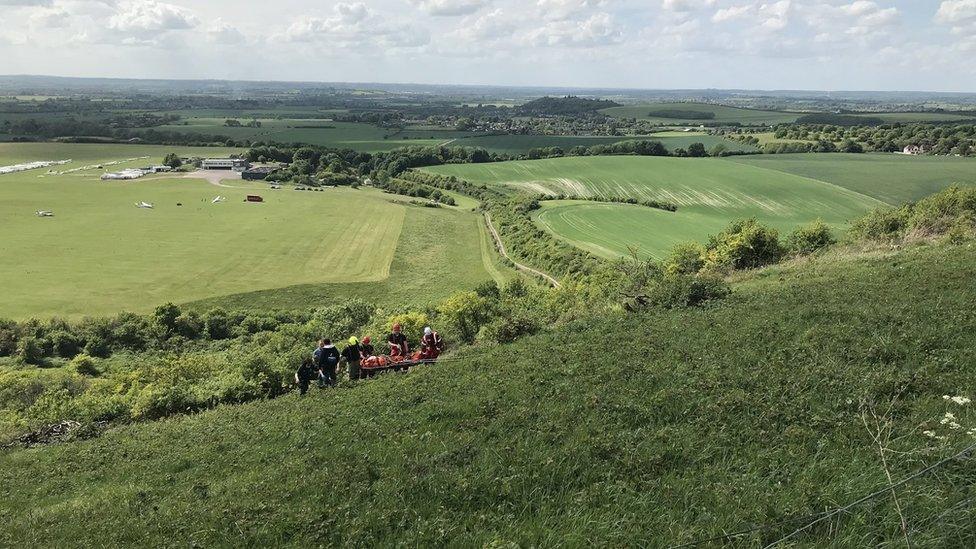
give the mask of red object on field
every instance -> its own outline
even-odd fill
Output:
[[[247,195],[245,199],[246,202],[263,202],[263,198],[261,196],[257,195]]]

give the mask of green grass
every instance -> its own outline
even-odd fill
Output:
[[[719,122],[736,122],[746,125],[763,124],[770,125],[794,122],[801,114],[739,108],[720,105],[700,103],[647,103],[649,104],[630,105],[605,109],[599,112],[618,118],[634,118],[653,122],[665,125],[695,125]],[[715,114],[715,118],[707,120],[682,120],[675,118],[665,118],[648,116],[650,112],[663,110],[711,112]]]
[[[409,306],[419,307],[435,304],[460,289],[470,289],[487,280],[501,278],[507,280],[515,273],[502,263],[480,231],[481,214],[450,207],[433,209],[416,206],[408,206],[398,244],[389,268],[390,276],[384,280],[368,282],[302,284],[214,297],[186,304],[190,308],[203,312],[214,305],[230,309],[277,309],[290,310],[337,304],[352,297],[359,297],[388,310]]]
[[[945,403],[942,394],[976,396],[975,248],[971,244],[856,257],[838,255],[763,271],[736,287],[732,297],[713,307],[595,318],[509,345],[463,352],[458,360],[299,398],[295,395],[151,423],[117,428],[93,440],[0,453],[0,545],[23,547],[104,546],[666,546],[822,512],[877,490],[888,483],[874,442],[861,423],[859,403],[874,402],[880,414],[890,407],[893,438],[887,458],[893,479],[901,479],[973,442],[938,425],[943,413],[953,409],[969,427],[976,423],[974,411]],[[897,493],[916,547],[972,547],[976,541],[974,507],[959,504],[971,496],[976,473],[970,463],[957,462],[900,487]],[[887,494],[796,536],[798,546],[893,546],[902,543],[896,508]],[[802,521],[758,531],[738,539],[742,546],[763,546],[786,535]],[[924,428],[953,436],[944,445],[921,435]]]
[[[670,150],[678,148],[687,148],[691,143],[701,142],[708,148],[721,144],[734,151],[754,151],[754,147],[740,143],[733,142],[720,137],[696,134],[688,135],[680,135],[675,132],[670,132],[666,135],[656,134],[645,136],[558,136],[536,135],[509,135],[479,136],[453,140],[449,142],[449,146],[481,147],[495,153],[516,154],[524,153],[532,148],[559,147],[568,150],[576,146],[590,147],[596,145],[605,145],[623,141],[640,140],[659,141]]]
[[[976,184],[976,159],[949,157],[911,156],[892,154],[812,154],[762,155],[743,157],[731,157],[727,161],[780,171],[824,181],[873,197],[893,205],[916,200],[940,190],[954,183],[967,184]]]
[[[660,257],[676,243],[703,239],[722,230],[731,220],[754,217],[785,232],[819,218],[840,230],[850,221],[882,203],[874,199],[828,183],[719,159],[691,159],[659,157],[610,156],[606,157],[580,157],[486,164],[440,166],[426,169],[440,174],[451,175],[476,183],[494,184],[540,193],[666,201],[678,204],[678,211],[673,213],[643,207],[585,202],[546,203],[535,219],[555,234],[582,248],[605,257],[625,256],[631,247],[639,247],[641,254]]]
[[[122,309],[144,312],[165,301],[218,303],[233,308],[273,306],[295,309],[317,304],[309,299],[341,300],[347,295],[359,295],[382,305],[439,299],[462,287],[471,287],[491,277],[483,258],[478,214],[458,208],[431,209],[393,204],[394,197],[369,189],[332,189],[319,193],[268,190],[266,184],[232,183],[243,188],[217,188],[200,179],[153,178],[124,182],[99,182],[97,168],[54,177],[43,169],[0,176],[0,286],[0,314],[13,318],[112,314]],[[20,144],[0,146],[0,165],[40,159],[76,159],[58,170],[144,155],[153,157],[112,167],[157,163],[167,151],[193,152],[185,148],[115,145]],[[243,203],[244,195],[257,192],[267,200],[262,204]],[[38,218],[33,213],[40,209],[55,211],[54,218]],[[138,209],[135,202],[154,202],[155,210]],[[215,195],[226,196],[226,203],[210,204]],[[202,149],[207,156],[221,151]]]

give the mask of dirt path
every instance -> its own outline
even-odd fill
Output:
[[[560,287],[560,283],[553,277],[548,274],[528,266],[519,263],[510,257],[505,248],[500,236],[493,225],[489,214],[486,212],[484,213],[486,224],[498,250],[501,255],[513,263],[514,266],[519,270],[542,278],[549,282],[552,286],[556,288]]]

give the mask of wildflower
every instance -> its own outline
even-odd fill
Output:
[[[971,403],[971,399],[967,397],[961,396],[956,396],[951,398],[951,399],[955,404],[960,405],[965,405]]]
[[[947,401],[950,400],[951,400],[952,397],[949,395],[943,395],[943,397],[942,398]]]
[[[929,430],[925,430],[927,431],[923,431],[923,434],[928,437],[933,438],[937,437],[935,431]]]
[[[948,425],[950,429],[957,430],[962,428],[962,426],[958,423],[954,422],[950,422]]]

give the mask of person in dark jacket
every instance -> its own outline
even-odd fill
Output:
[[[406,371],[409,367],[405,365],[399,365],[398,362],[409,358],[409,344],[405,335],[403,334],[401,324],[395,323],[392,327],[392,332],[389,334],[387,339],[390,350],[390,356],[394,363],[394,371]]]
[[[306,357],[295,374],[295,380],[299,387],[301,395],[305,395],[310,385],[310,382],[317,376],[317,372],[314,361],[311,357]]]
[[[360,373],[361,349],[357,337],[349,337],[348,344],[342,351],[342,357],[346,362],[349,379],[360,379]]]
[[[319,372],[319,387],[335,385],[336,381],[337,369],[340,359],[340,353],[329,339],[325,338],[320,340],[318,349],[312,354]]]

